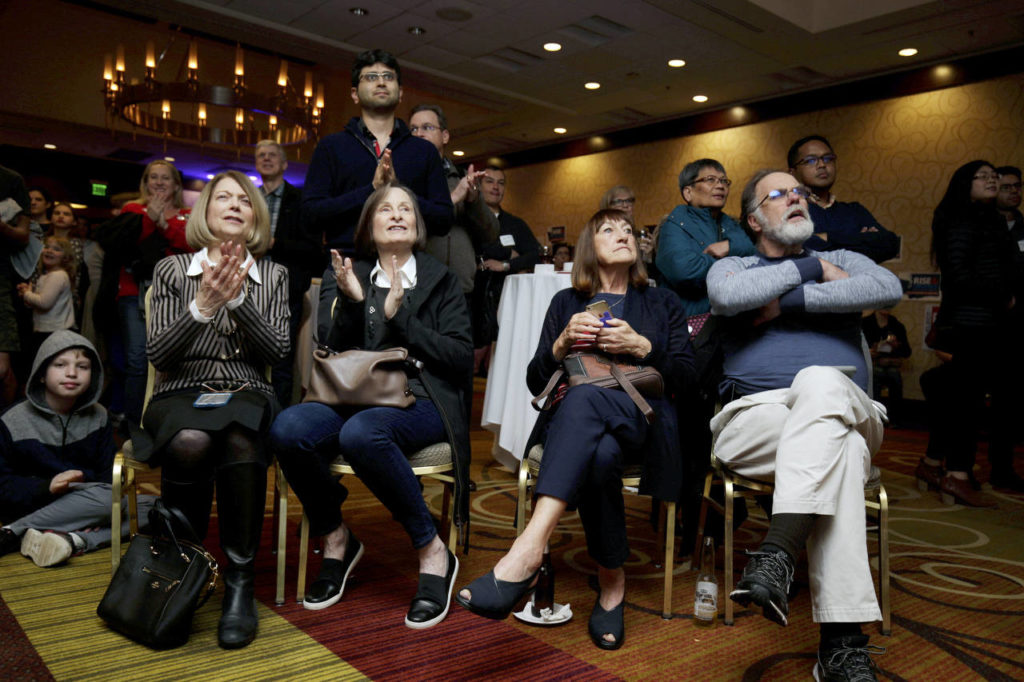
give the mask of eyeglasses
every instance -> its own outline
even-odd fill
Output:
[[[367,72],[360,75],[360,80],[371,83],[376,83],[379,79],[385,82],[392,82],[396,80],[397,76],[395,72]]]
[[[990,181],[991,180],[998,180],[998,174],[993,172],[982,172],[975,175],[972,177],[976,180]]]
[[[702,183],[706,183],[713,187],[718,183],[727,188],[731,186],[732,181],[725,177],[711,176],[710,175],[694,180],[692,184]]]
[[[774,202],[791,194],[794,198],[801,199],[805,199],[809,196],[809,192],[804,186],[798,186],[790,189],[777,189],[769,191],[763,199],[756,205],[755,210],[767,201]]]
[[[414,134],[420,131],[431,133],[435,131],[441,130],[441,128],[432,124],[426,124],[419,126],[410,126],[410,132]]]
[[[820,163],[827,165],[834,163],[838,157],[834,153],[817,156],[818,155],[811,155],[804,157],[797,162],[796,165],[807,165],[812,167],[816,167]]]
[[[630,197],[628,198],[617,198],[610,200],[609,204],[613,206],[626,205],[633,205],[636,201],[635,197]]]
[[[1015,183],[1008,183],[1000,184],[999,187],[1000,190],[1010,191],[1011,190],[1019,190],[1023,187],[1021,182],[1017,182]]]

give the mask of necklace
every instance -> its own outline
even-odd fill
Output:
[[[623,302],[627,294],[622,294],[614,303],[610,302],[609,303],[607,298],[606,301],[607,303],[608,301],[609,309],[612,309]]]

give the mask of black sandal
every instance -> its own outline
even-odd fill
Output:
[[[622,646],[624,639],[624,598],[615,608],[606,611],[600,604],[600,596],[598,596],[588,622],[588,632],[595,645],[602,649],[609,650],[616,650]],[[611,642],[605,640],[604,636],[609,634],[615,637],[615,641]]]
[[[493,571],[475,580],[463,589],[470,589],[472,602],[463,598],[457,593],[455,599],[461,605],[477,615],[496,620],[505,620],[515,607],[527,594],[533,586],[539,572],[539,568],[523,581],[513,582],[500,580],[495,577]]]

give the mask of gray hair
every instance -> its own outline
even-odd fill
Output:
[[[755,214],[758,208],[759,199],[756,192],[758,183],[772,173],[787,172],[776,169],[767,168],[759,170],[753,175],[744,188],[741,197],[741,207],[740,224],[756,244],[756,235],[751,233],[748,217]]]
[[[679,187],[681,192],[686,187],[694,184],[702,170],[707,167],[713,168],[724,175],[728,175],[721,163],[716,160],[708,158],[704,158],[692,162],[686,165],[679,174]]]
[[[256,142],[254,153],[262,147],[271,146],[277,148],[283,162],[288,162],[288,156],[284,147],[276,141],[271,139],[263,139]]]

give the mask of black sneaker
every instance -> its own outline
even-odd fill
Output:
[[[746,607],[752,601],[762,607],[764,616],[769,619],[784,626],[788,624],[788,600],[787,595],[790,589],[794,573],[793,562],[785,552],[781,551],[745,551],[750,558],[736,587],[729,596],[734,601]]]
[[[8,528],[0,528],[0,556],[19,550],[21,542],[21,538]]]
[[[886,653],[884,648],[868,644],[869,638],[866,634],[845,636],[824,642],[818,653],[818,659],[813,671],[814,679],[818,682],[877,682],[876,665],[870,656]]]

